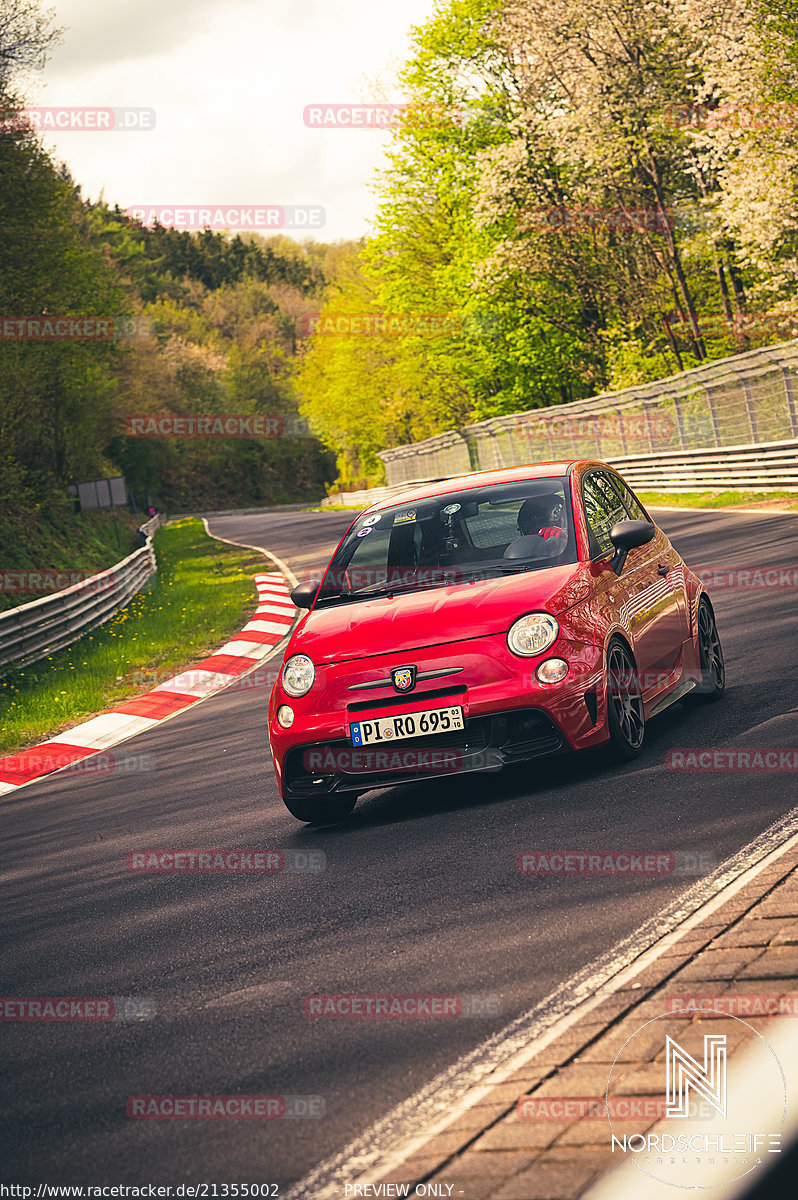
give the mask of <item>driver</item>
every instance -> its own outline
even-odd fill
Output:
[[[517,525],[521,536],[536,534],[546,539],[565,537],[565,512],[562,497],[556,493],[551,493],[532,497],[525,500],[518,512]]]

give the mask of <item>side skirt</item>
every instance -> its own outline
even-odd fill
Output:
[[[696,688],[698,682],[694,679],[687,679],[682,682],[670,693],[661,700],[651,711],[648,715],[648,719],[657,715],[681,699],[687,694]]]

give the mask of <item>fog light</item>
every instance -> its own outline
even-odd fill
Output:
[[[277,718],[278,722],[283,728],[287,729],[292,726],[294,719],[294,711],[289,705],[281,705],[277,711]]]
[[[567,662],[560,658],[551,658],[546,660],[538,666],[536,673],[539,680],[545,684],[552,684],[557,683],[564,679],[568,672],[569,668]]]

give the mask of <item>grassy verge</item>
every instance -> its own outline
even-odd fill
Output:
[[[154,541],[159,570],[149,590],[138,593],[127,607],[106,623],[59,653],[4,676],[0,682],[0,745],[6,754],[50,737],[122,701],[140,694],[211,653],[244,625],[258,603],[252,576],[265,569],[264,557],[209,538],[199,520],[186,520],[157,531]]]
[[[310,512],[360,511],[362,511],[369,505],[353,505],[333,504],[316,507],[309,507],[301,511]]]
[[[759,507],[766,511],[768,508],[783,509],[798,509],[798,493],[786,491],[760,492],[739,490],[715,491],[676,492],[638,491],[637,493],[644,504],[680,507],[713,508],[738,507]]]
[[[125,509],[89,511],[75,515],[65,506],[49,505],[36,511],[14,514],[0,514],[0,571],[6,572],[22,570],[95,573],[110,567],[137,549],[136,529],[147,518],[143,514],[135,517]],[[38,598],[43,594],[0,590],[0,612]],[[4,588],[13,584],[4,574]]]

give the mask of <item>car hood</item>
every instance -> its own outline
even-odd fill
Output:
[[[407,650],[462,640],[506,631],[514,620],[528,612],[544,610],[557,615],[587,597],[590,589],[586,564],[571,564],[566,566],[401,594],[321,607],[310,612],[295,630],[290,653],[306,653],[317,663],[329,663],[385,653],[387,649]]]

